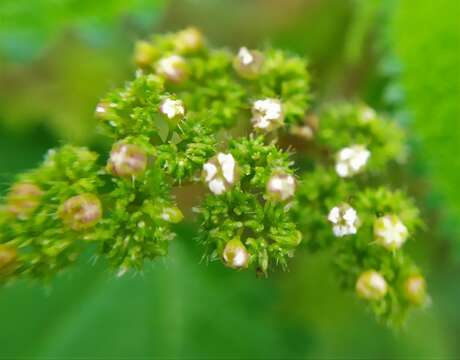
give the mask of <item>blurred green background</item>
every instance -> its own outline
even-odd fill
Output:
[[[460,358],[460,190],[460,158],[457,153],[460,136],[460,2],[456,0],[220,0],[0,0],[0,182],[2,194],[17,173],[35,166],[48,148],[65,141],[97,147],[99,143],[92,114],[99,97],[132,76],[131,53],[134,41],[151,33],[177,30],[190,25],[200,27],[213,44],[236,48],[242,45],[256,47],[268,43],[308,57],[313,78],[314,106],[326,100],[362,98],[372,106],[393,116],[405,127],[409,135],[410,158],[407,166],[390,181],[400,184],[415,197],[427,223],[426,229],[409,248],[426,272],[433,300],[432,308],[412,314],[405,329],[394,332],[377,325],[353,296],[340,291],[331,270],[329,254],[309,254],[301,250],[291,264],[290,272],[276,274],[265,280],[255,279],[251,273],[236,273],[217,264],[200,264],[201,252],[194,242],[195,227],[186,224],[181,226],[168,258],[146,266],[144,274],[117,279],[89,254],[80,263],[47,286],[22,280],[0,290],[0,358],[10,359],[28,357],[57,358],[92,357],[241,358]]]

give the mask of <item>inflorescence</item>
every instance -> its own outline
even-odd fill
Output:
[[[399,127],[362,104],[325,104],[314,115],[310,109],[310,84],[306,60],[272,48],[261,51],[241,47],[236,53],[210,47],[197,29],[189,28],[177,33],[156,36],[136,44],[134,58],[137,68],[135,78],[99,101],[95,113],[104,134],[112,140],[113,146],[102,158],[88,149],[67,145],[49,152],[41,166],[19,176],[4,199],[0,217],[0,278],[6,281],[17,277],[48,278],[75,262],[86,246],[93,243],[99,256],[107,259],[120,276],[132,269],[142,270],[145,261],[167,255],[169,242],[175,238],[174,225],[185,217],[171,192],[174,187],[202,184],[207,193],[198,207],[199,243],[203,245],[206,261],[220,260],[231,269],[253,269],[262,277],[278,267],[285,268],[300,246],[313,251],[330,247],[341,285],[357,293],[380,319],[392,324],[400,323],[409,307],[426,305],[429,301],[425,280],[418,268],[403,251],[404,244],[414,239],[421,222],[413,202],[402,192],[383,186],[371,187],[384,176],[388,165],[404,157],[404,136]],[[302,172],[294,161],[293,152],[281,144],[292,138],[308,143],[310,151],[296,151],[295,159],[312,165]]]

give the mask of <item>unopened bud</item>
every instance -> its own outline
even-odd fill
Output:
[[[164,78],[169,81],[175,83],[180,83],[184,81],[188,78],[188,66],[184,58],[180,56],[176,55],[172,55],[167,57],[161,58],[158,62],[156,66],[156,73]]]
[[[11,189],[7,197],[7,207],[8,211],[19,219],[27,219],[34,211],[39,205],[43,192],[38,186],[32,183],[28,182],[22,182],[14,185]]]
[[[187,54],[196,52],[202,49],[204,45],[204,39],[202,34],[197,28],[191,27],[181,31],[177,33],[175,41],[175,47],[178,52],[182,54]]]
[[[242,78],[249,79],[253,79],[257,78],[260,73],[262,69],[264,59],[262,54],[258,51],[253,51],[249,50],[245,47],[241,47],[238,53],[234,59],[233,64],[235,70]]]
[[[228,242],[225,247],[223,253],[223,258],[226,266],[234,269],[247,268],[249,264],[249,255],[246,248],[243,244],[239,239],[233,239]]]
[[[97,224],[102,217],[102,206],[98,197],[89,193],[84,193],[67,199],[61,206],[59,210],[59,214],[63,222],[69,227],[74,230],[83,230],[92,227]]]
[[[169,98],[165,98],[161,103],[159,108],[161,113],[166,116],[167,119],[171,121],[176,121],[184,117],[185,113],[185,108],[183,103],[181,100],[177,100]]]
[[[319,126],[319,122],[317,116],[313,114],[309,114],[305,119],[305,123],[302,125],[297,125],[291,126],[290,131],[291,134],[298,137],[308,141],[313,139],[317,131]]]
[[[267,184],[267,193],[272,199],[284,201],[290,198],[294,195],[295,191],[296,184],[294,176],[287,174],[273,174],[270,178]]]
[[[153,45],[146,41],[139,41],[135,43],[134,58],[135,63],[138,67],[145,68],[153,64],[153,62],[157,59],[158,55],[158,49],[153,46]]]
[[[387,284],[384,278],[381,274],[374,270],[368,270],[361,274],[358,279],[356,283],[356,291],[359,297],[368,300],[379,300],[383,298],[387,292]]]
[[[414,305],[419,306],[425,304],[427,300],[427,295],[426,282],[422,275],[413,275],[408,277],[404,283],[404,295],[409,302]]]
[[[147,164],[147,154],[141,147],[137,145],[120,142],[113,146],[107,166],[108,171],[115,175],[123,177],[134,176],[142,174],[146,170]]]
[[[164,208],[161,214],[161,218],[166,221],[172,223],[178,223],[182,221],[184,217],[182,212],[181,211],[178,207],[172,206],[174,207],[168,207]]]

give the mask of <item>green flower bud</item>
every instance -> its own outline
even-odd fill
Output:
[[[368,270],[361,274],[358,279],[356,283],[356,291],[359,297],[368,300],[379,300],[383,298],[387,292],[387,284],[385,279],[381,274],[374,270]]]
[[[158,62],[156,66],[156,73],[164,78],[169,81],[175,83],[180,83],[184,81],[188,78],[188,67],[187,63],[185,59],[178,55],[172,55],[167,57],[161,58]]]
[[[418,306],[425,304],[427,300],[427,293],[426,282],[423,276],[419,275],[412,275],[407,278],[404,283],[403,290],[405,298],[413,305]]]
[[[39,205],[43,192],[37,185],[27,182],[22,182],[14,185],[11,189],[7,197],[7,208],[8,212],[14,215],[19,219],[27,219],[34,211]]]
[[[223,258],[225,265],[229,267],[234,269],[247,268],[249,264],[249,255],[246,248],[243,244],[239,239],[233,239],[228,242],[225,247],[223,253]]]
[[[129,144],[119,142],[113,146],[107,166],[108,171],[115,175],[122,177],[136,176],[142,174],[146,170],[148,158],[146,153],[139,145]]]
[[[139,41],[135,43],[134,58],[134,62],[138,67],[145,68],[153,64],[153,62],[157,59],[159,54],[158,49],[148,42],[144,41]]]
[[[238,53],[233,62],[233,66],[238,75],[246,79],[254,79],[258,77],[262,69],[264,59],[262,54],[258,51],[250,51],[245,47],[241,47]]]
[[[61,206],[59,210],[59,216],[66,225],[72,229],[77,231],[86,229],[92,227],[97,224],[102,217],[102,206],[98,197],[89,193],[84,193],[67,199]]]
[[[172,206],[173,207],[168,207],[164,208],[161,214],[161,218],[166,221],[172,223],[178,223],[182,221],[184,217],[181,211],[178,207]]]
[[[183,30],[177,33],[175,41],[174,40],[176,50],[181,54],[185,54],[194,53],[202,49],[204,45],[204,38],[201,32],[197,29],[193,27],[188,28]]]
[[[387,215],[374,220],[374,235],[376,240],[378,244],[384,247],[389,250],[395,250],[399,249],[408,238],[408,231],[406,227],[400,220],[396,215]]]
[[[0,244],[0,276],[4,276],[7,275],[12,272],[16,264],[17,256],[17,254],[16,249],[10,246],[4,244]]]

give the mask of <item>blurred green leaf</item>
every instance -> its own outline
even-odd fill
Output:
[[[456,0],[442,0],[438,1],[426,0],[417,1],[415,6],[412,0],[400,0],[392,16],[391,41],[394,51],[402,64],[401,81],[406,97],[406,106],[413,118],[411,124],[412,136],[417,139],[417,157],[423,161],[428,177],[433,181],[433,190],[442,197],[443,201],[440,205],[441,214],[450,214],[450,224],[447,220],[444,224],[455,237],[460,236],[460,228],[457,223],[460,218],[460,192],[457,187],[460,182],[460,158],[457,152],[460,139],[460,28],[459,24],[460,2]]]
[[[82,0],[2,0],[0,7],[0,55],[16,61],[27,61],[40,55],[45,48],[53,44],[65,31],[72,30],[81,31],[84,39],[97,41],[103,32],[108,38],[113,31],[101,31],[108,27],[113,29],[118,24],[117,19],[129,17],[142,26],[152,21],[167,0],[109,0],[104,1]],[[150,21],[146,22],[146,17],[150,17]]]
[[[172,252],[166,261],[154,263],[141,275],[126,274],[122,279],[106,273],[102,264],[91,265],[89,260],[84,261],[84,265],[56,280],[45,295],[40,284],[17,283],[10,287],[0,290],[0,302],[2,329],[9,329],[0,333],[1,357],[44,357],[48,358],[79,357],[123,357],[130,358],[143,356],[202,358],[244,357],[305,356],[309,350],[309,336],[307,330],[285,320],[275,307],[279,296],[273,282],[258,280],[250,273],[235,272],[218,264],[207,266],[199,263],[200,257],[190,236],[195,231],[186,226],[180,229],[181,237],[173,243]],[[297,343],[297,347],[291,348],[292,341]]]

